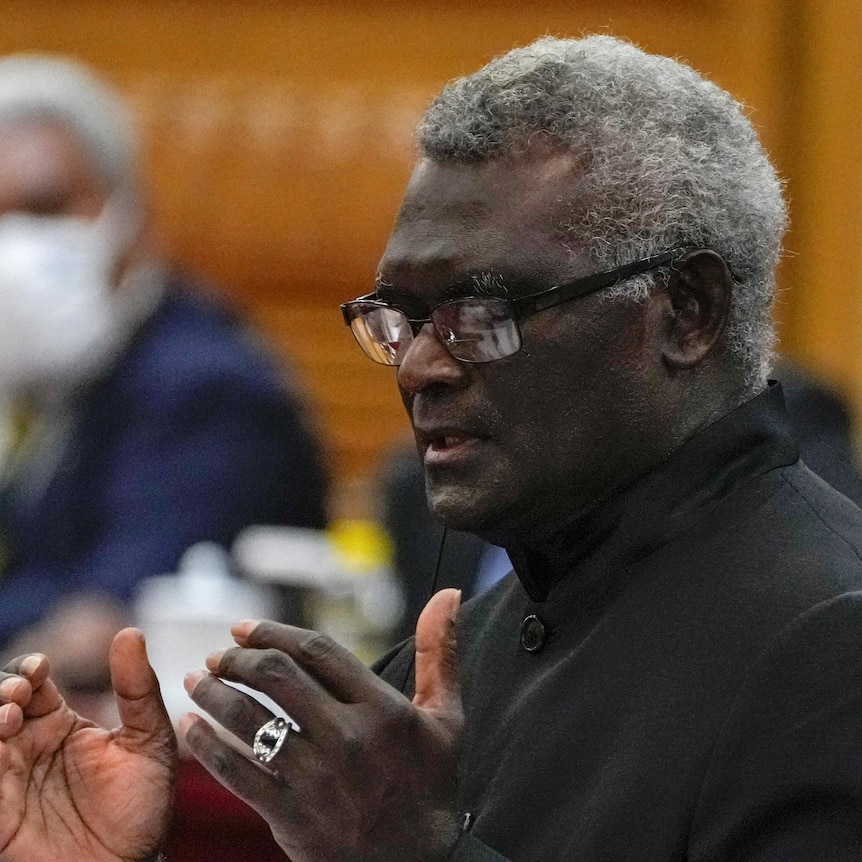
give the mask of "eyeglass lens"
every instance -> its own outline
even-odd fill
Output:
[[[486,297],[467,297],[449,301],[435,307],[431,313],[431,321],[442,343],[451,355],[463,361],[477,363],[492,361],[512,355],[521,348],[520,334],[510,306],[505,300]],[[357,309],[357,314],[351,321],[351,326],[358,341],[368,356],[376,362],[387,365],[400,365],[413,339],[413,329],[407,316],[397,309],[370,303]]]
[[[481,297],[469,297],[450,301],[437,306],[431,314],[435,328],[448,351],[455,357],[464,361],[481,363],[498,359],[514,354],[520,349],[520,334],[513,318],[511,308],[505,300]]]

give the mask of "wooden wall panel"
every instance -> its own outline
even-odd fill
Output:
[[[306,373],[338,475],[343,478],[366,474],[383,447],[406,430],[390,373],[365,361],[340,323],[336,303],[368,289],[411,164],[411,129],[428,100],[448,78],[473,70],[495,54],[547,32],[566,36],[599,29],[630,38],[648,49],[685,58],[753,108],[752,116],[790,185],[794,201],[794,257],[781,277],[787,290],[780,311],[787,346],[847,383],[859,371],[850,316],[859,312],[858,263],[837,292],[833,278],[811,279],[836,259],[835,236],[845,245],[859,221],[849,194],[839,208],[829,208],[834,195],[859,176],[835,150],[830,128],[847,120],[848,100],[857,109],[859,97],[837,91],[835,77],[858,52],[852,42],[859,25],[859,0],[584,0],[580,2],[463,2],[418,5],[407,1],[298,3],[267,0],[1,0],[0,51],[37,50],[71,53],[92,64],[127,93],[142,129],[156,215],[166,247],[176,259],[224,285],[295,358]],[[819,108],[813,95],[823,86],[832,94]],[[811,113],[810,123],[800,119],[801,108]]]
[[[858,412],[862,402],[862,351],[859,338],[862,319],[862,150],[862,93],[858,84],[862,76],[862,5],[856,0],[834,0],[829,3],[799,0],[793,4],[791,54],[785,67],[792,86],[792,98],[784,119],[787,128],[789,184],[794,220],[788,243],[790,255],[785,263],[789,290],[785,301],[783,339],[787,351],[814,368],[848,394]]]
[[[411,130],[427,101],[449,77],[474,69],[495,54],[547,32],[576,34],[585,29],[612,30],[659,52],[682,55],[757,108],[766,139],[774,138],[774,37],[769,18],[774,5],[766,0],[743,2],[599,2],[526,4],[454,3],[450,4],[370,3],[204,2],[105,0],[6,0],[0,50],[46,49],[73,53],[102,70],[130,95],[146,136],[157,212],[170,248],[182,259],[229,282],[235,291],[254,297],[293,288],[327,299],[341,298],[367,282],[384,243],[411,162]],[[747,25],[739,28],[740,10]]]

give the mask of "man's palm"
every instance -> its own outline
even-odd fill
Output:
[[[25,712],[25,720],[19,732],[6,741],[5,768],[0,770],[0,861],[7,862],[133,862],[153,857],[164,837],[170,814],[175,750],[174,735],[159,696],[155,678],[146,661],[143,640],[138,633],[128,629],[119,635],[112,648],[112,676],[123,727],[109,732],[77,716],[64,704],[49,679],[37,688]]]

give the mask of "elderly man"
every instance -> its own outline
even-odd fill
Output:
[[[777,176],[736,102],[688,68],[604,36],[577,41],[542,40],[446,87],[419,128],[421,152],[371,294],[344,306],[345,316],[369,356],[393,367],[415,432],[432,507],[448,523],[507,547],[516,571],[456,614],[458,594],[439,592],[421,615],[415,640],[385,657],[375,676],[328,639],[273,623],[243,621],[232,630],[238,646],[215,655],[186,681],[195,702],[251,747],[251,754],[234,750],[200,717],[184,718],[185,741],[209,769],[264,816],[292,862],[441,862],[584,860],[856,860],[862,851],[862,610],[862,514],[799,462],[777,385],[766,385],[772,342],[770,304],[785,215]],[[170,738],[138,634],[128,629],[114,643],[113,668],[125,728],[112,734],[79,726],[53,689],[43,657],[21,658],[4,684],[0,851],[3,860],[146,858],[158,848],[170,768]],[[298,730],[221,681],[243,682],[270,695],[298,723]]]

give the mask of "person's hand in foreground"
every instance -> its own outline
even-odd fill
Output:
[[[12,661],[0,675],[0,861],[5,862],[141,862],[155,857],[167,831],[173,797],[172,788],[177,742],[160,697],[157,680],[147,661],[143,636],[135,629],[125,629],[116,635],[110,650],[111,676],[122,726],[109,732],[80,717],[65,704],[49,674],[49,662],[44,655],[28,655]]]
[[[186,677],[186,687],[195,702],[241,740],[252,747],[257,730],[274,718],[271,712],[248,696],[223,683],[221,679],[244,684],[269,696],[299,724],[301,732],[289,731],[266,765],[229,747],[208,723],[194,715],[184,716],[180,725],[190,750],[214,776],[266,818],[278,843],[292,862],[431,862],[445,859],[457,840],[458,828],[455,810],[457,752],[462,733],[463,717],[456,668],[454,621],[460,598],[457,590],[442,590],[431,599],[418,620],[416,640],[416,693],[412,702],[366,668],[356,657],[324,636],[277,623],[245,621],[231,630],[239,646],[207,658],[209,673],[197,672]],[[260,740],[272,752],[279,732]]]

